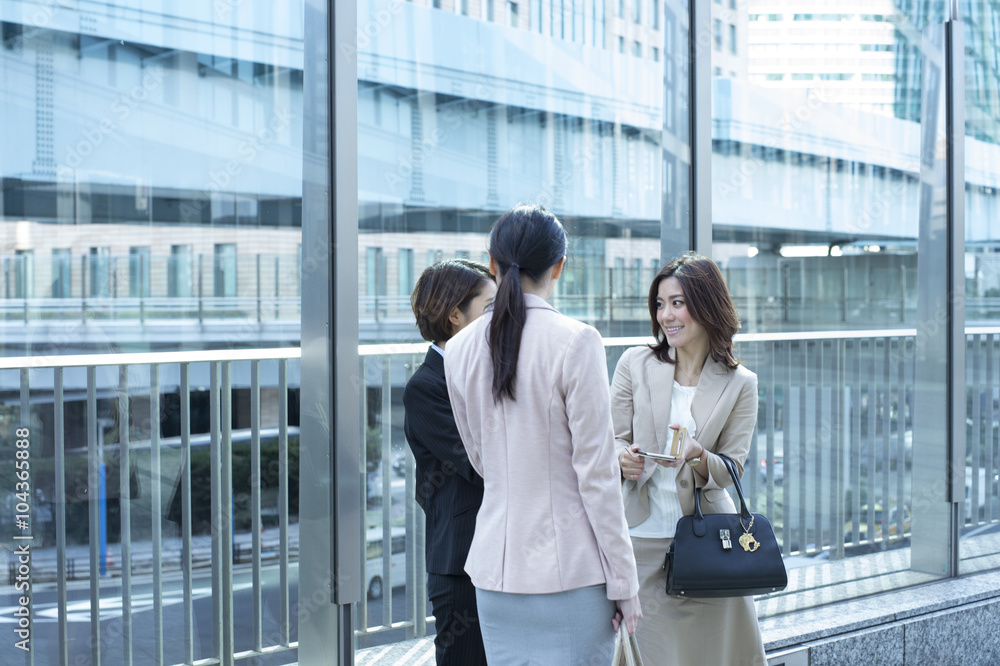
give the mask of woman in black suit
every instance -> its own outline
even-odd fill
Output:
[[[486,266],[466,260],[457,259],[433,264],[422,273],[411,297],[411,305],[422,337],[432,343],[423,363],[409,380],[403,392],[405,435],[416,460],[416,499],[426,514],[426,557],[428,577],[428,592],[436,621],[436,656],[438,665],[468,666],[487,663],[479,622],[475,589],[464,567],[474,532],[476,516],[483,499],[483,481],[470,464],[454,420],[444,373],[444,348],[452,336],[481,315],[496,293],[494,280]]]

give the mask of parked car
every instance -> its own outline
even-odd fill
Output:
[[[366,587],[368,599],[379,599],[383,595],[385,582],[383,578],[383,554],[384,550],[383,537],[383,531],[380,526],[367,530],[366,547]],[[391,535],[390,576],[392,587],[400,587],[405,585],[406,541],[405,527],[400,526],[391,528]]]
[[[775,486],[781,486],[783,482],[783,432],[778,431],[774,433],[773,451],[773,456],[769,462],[766,455],[767,447],[767,438],[765,433],[758,433],[757,444],[757,451],[760,458],[758,470],[758,480],[762,488],[767,485],[767,476],[769,463],[773,468],[773,479]]]
[[[891,506],[888,513],[887,533],[884,518],[884,512],[881,504],[874,504],[874,526],[868,526],[868,505],[861,506],[859,520],[858,538],[854,539],[853,526],[853,520],[845,521],[844,532],[844,543],[851,543],[857,541],[872,541],[882,539],[885,533],[890,540],[898,536],[899,525],[897,507]],[[908,507],[903,506],[903,534],[909,534],[911,526],[911,515]]]

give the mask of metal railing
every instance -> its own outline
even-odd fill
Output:
[[[289,546],[294,539],[290,514],[289,433],[288,387],[289,365],[298,363],[299,349],[98,355],[0,359],[0,370],[19,374],[18,436],[24,435],[30,465],[21,479],[33,504],[44,472],[51,469],[53,494],[47,508],[53,513],[55,553],[37,552],[38,564],[54,554],[55,626],[35,623],[27,663],[70,663],[70,629],[67,594],[69,562],[86,561],[89,571],[89,639],[73,632],[73,658],[89,652],[91,663],[98,663],[121,640],[121,664],[134,664],[134,643],[142,642],[143,663],[231,664],[242,659],[284,652],[295,658],[290,601],[293,559]],[[273,371],[277,449],[271,474],[277,481],[274,496],[278,534],[268,574],[279,582],[264,582],[260,397],[264,363]],[[250,401],[248,439],[238,453],[250,459],[249,493],[237,503],[232,489],[241,481],[233,478],[233,368],[248,364]],[[67,438],[67,375],[77,389],[85,372],[84,434],[86,460],[78,454],[84,443]],[[160,438],[161,404],[167,374],[178,397],[180,436],[168,439]],[[200,383],[207,376],[210,432],[204,437],[192,433],[192,376]],[[86,506],[87,540],[85,546],[67,542],[67,512]],[[119,416],[116,441],[104,444],[107,425],[99,415],[99,392]],[[176,583],[163,578],[168,562],[180,569],[180,618],[165,613],[167,596],[176,601]],[[25,522],[10,526],[30,554],[34,533],[45,525]],[[151,621],[142,620],[142,635],[136,633],[135,601],[151,599]],[[174,538],[164,538],[165,501],[178,507]],[[203,483],[210,485],[209,515],[192,498]],[[238,536],[233,527],[238,511],[249,514],[250,530]],[[195,611],[195,602],[202,603],[205,580],[210,584],[211,612]],[[250,628],[235,639],[234,617],[249,615]],[[46,569],[30,564],[26,573],[28,590]],[[234,602],[235,579],[249,581],[240,587],[241,598],[250,597],[238,610]],[[249,567],[237,564],[233,553],[249,545]],[[205,624],[205,615],[210,615],[210,642],[195,635]],[[102,625],[101,616],[120,606],[121,617]],[[109,372],[117,370],[117,388],[108,400]],[[109,593],[110,577],[120,575],[120,594]],[[263,597],[267,585],[270,597],[267,627],[264,622]],[[51,431],[39,416],[51,404]],[[110,528],[118,528],[118,546],[108,545]],[[43,645],[58,647],[36,658]],[[51,456],[43,455],[50,434]],[[117,476],[117,487],[104,481]],[[26,512],[38,517],[40,506]],[[196,534],[207,521],[206,535]],[[164,463],[169,458],[174,468],[168,471]],[[33,380],[44,387],[34,391]],[[80,481],[68,487],[67,479]]]
[[[37,550],[31,576],[55,581],[55,624],[35,628],[58,646],[58,663],[70,663],[69,579],[88,579],[90,620],[88,646],[73,638],[72,653],[88,651],[94,664],[121,640],[122,663],[133,664],[133,642],[162,663],[230,664],[251,657],[285,652],[294,660],[294,618],[289,611],[296,594],[297,518],[290,493],[297,492],[292,464],[297,437],[286,397],[296,386],[299,349],[282,349],[0,359],[0,386],[16,386],[20,428],[28,428],[33,474],[52,473],[51,519],[56,547]],[[915,330],[740,335],[736,353],[759,377],[760,408],[757,427],[744,472],[744,486],[754,507],[770,516],[785,556],[828,554],[832,560],[907,544],[909,536]],[[426,352],[426,344],[364,345],[359,350],[363,400],[358,426],[364,444],[366,521],[357,542],[364,553],[366,597],[358,603],[356,633],[358,647],[425,635],[432,625],[427,606],[423,513],[415,503],[416,483],[413,460],[402,433],[401,391]],[[967,334],[968,387],[965,528],[999,522],[998,478],[1000,431],[1000,329],[970,329]],[[178,395],[180,435],[161,437],[163,395]],[[151,597],[152,631],[135,634],[134,599]],[[606,339],[609,374],[625,348],[647,343],[645,338]],[[249,391],[249,420],[234,431],[234,387]],[[209,405],[209,433],[193,433],[195,393]],[[208,473],[210,520],[200,524],[198,516],[201,473]],[[76,436],[67,403],[83,401],[83,437]],[[203,601],[198,580],[210,579],[211,612],[196,613],[195,604]],[[98,619],[111,603],[123,611],[114,631]],[[86,506],[86,536],[73,543],[75,512]],[[108,507],[117,500],[119,543],[101,533],[116,523]],[[244,464],[250,487],[241,493],[233,464]],[[179,593],[180,613],[168,617],[166,599]],[[122,416],[117,432],[105,415],[109,404]],[[208,616],[212,641],[195,640]],[[179,592],[163,572],[180,571]],[[277,522],[268,535],[264,528],[266,516]],[[264,450],[277,439],[276,459]],[[271,414],[276,422],[261,424],[261,413]],[[16,514],[5,505],[3,520]]]

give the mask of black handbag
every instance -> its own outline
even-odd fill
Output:
[[[766,594],[784,589],[787,585],[787,574],[773,530],[765,515],[749,513],[734,462],[725,456],[719,456],[724,461],[733,481],[740,500],[740,514],[703,514],[700,505],[701,488],[695,490],[695,514],[681,518],[677,523],[674,539],[668,550],[663,567],[667,573],[666,591],[669,596],[692,597],[727,597]]]

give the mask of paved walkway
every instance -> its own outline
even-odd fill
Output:
[[[356,666],[418,666],[435,663],[435,656],[433,636],[405,641],[388,645],[364,649],[357,652],[355,659]]]

